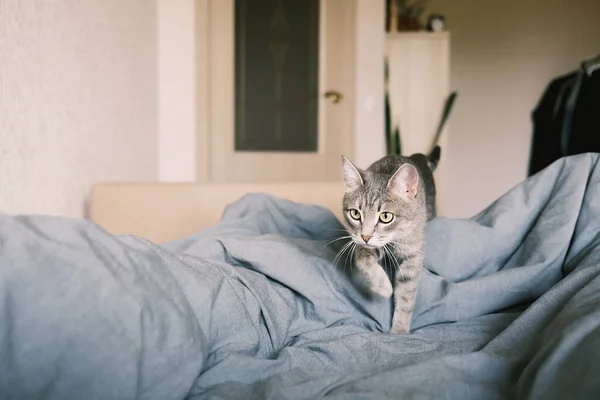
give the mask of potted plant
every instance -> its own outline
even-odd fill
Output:
[[[421,17],[425,10],[425,5],[429,0],[391,0],[395,2],[395,7],[391,7],[397,11],[397,31],[418,31],[423,29],[423,25],[421,22]]]

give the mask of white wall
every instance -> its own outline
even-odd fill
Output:
[[[531,113],[548,83],[556,76],[577,68],[582,59],[600,53],[600,0],[528,0],[489,1],[473,0],[434,0],[428,3],[428,12],[440,12],[445,15],[452,35],[451,48],[451,84],[460,93],[450,121],[450,144],[452,155],[449,166],[450,178],[449,186],[455,189],[449,193],[449,206],[453,211],[453,216],[468,217],[481,210],[499,196],[526,177],[532,128]]]
[[[1,0],[0,9],[0,212],[17,213],[38,213],[73,216],[83,216],[85,199],[92,184],[99,181],[122,180],[142,181],[155,179],[157,174],[156,127],[156,6],[153,0],[52,0]]]

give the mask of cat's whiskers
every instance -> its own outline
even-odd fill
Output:
[[[349,235],[345,236],[344,236],[331,240],[324,245],[323,247],[325,247],[331,244],[340,240],[346,239],[350,239],[352,237]]]
[[[383,246],[386,250],[390,257],[397,271],[400,269],[400,264],[394,255],[394,251],[389,248],[388,247],[389,244],[387,244]]]
[[[337,264],[337,263],[343,255],[345,251],[351,247],[354,242],[352,241],[347,242],[337,254],[334,258],[333,263],[335,267]]]
[[[384,251],[382,252],[384,253],[382,258],[384,262],[384,266],[386,271],[390,271],[390,261],[387,259],[390,258],[388,249],[387,249],[385,246],[385,245],[380,248]]]
[[[350,256],[350,262],[351,260],[350,269],[353,266],[352,261],[353,263],[354,257],[354,255],[357,245],[355,242],[354,245],[352,248]]]
[[[388,247],[388,244],[385,245],[387,246],[385,246],[390,258],[393,265],[394,270],[397,271],[399,270],[400,266],[400,264],[395,255],[393,248]]]
[[[383,256],[384,264],[386,271],[389,271],[390,264],[389,266],[390,261],[387,259],[391,258],[389,254],[389,250],[387,249],[385,245],[380,248],[382,249],[384,254]]]
[[[345,273],[346,270],[346,267],[348,263],[348,261],[349,257],[351,262],[352,260],[352,255],[356,246],[356,243],[352,242],[352,246],[350,248],[350,252],[349,250],[345,259],[343,267]]]
[[[346,268],[348,259],[348,255],[353,253],[356,247],[356,243],[354,241],[350,241],[341,249],[334,259],[334,266],[337,266],[337,264],[341,259],[345,252],[347,255],[345,261],[342,267],[343,267],[343,271],[346,272]]]

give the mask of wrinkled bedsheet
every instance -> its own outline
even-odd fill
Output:
[[[471,219],[435,219],[429,223],[426,262],[410,335],[390,335],[391,300],[366,296],[352,285],[350,261],[331,262],[345,241],[328,242],[343,235],[340,224],[330,212],[317,206],[298,204],[262,194],[249,194],[227,208],[220,224],[184,239],[159,245],[134,236],[112,236],[90,221],[42,216],[0,216],[0,399],[313,399],[317,398],[348,399],[600,399],[600,173],[597,154],[586,154],[563,159],[519,185]]]

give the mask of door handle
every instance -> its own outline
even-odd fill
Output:
[[[332,90],[330,91],[325,92],[324,97],[328,99],[331,103],[336,104],[337,104],[342,100],[343,96],[340,92]]]

